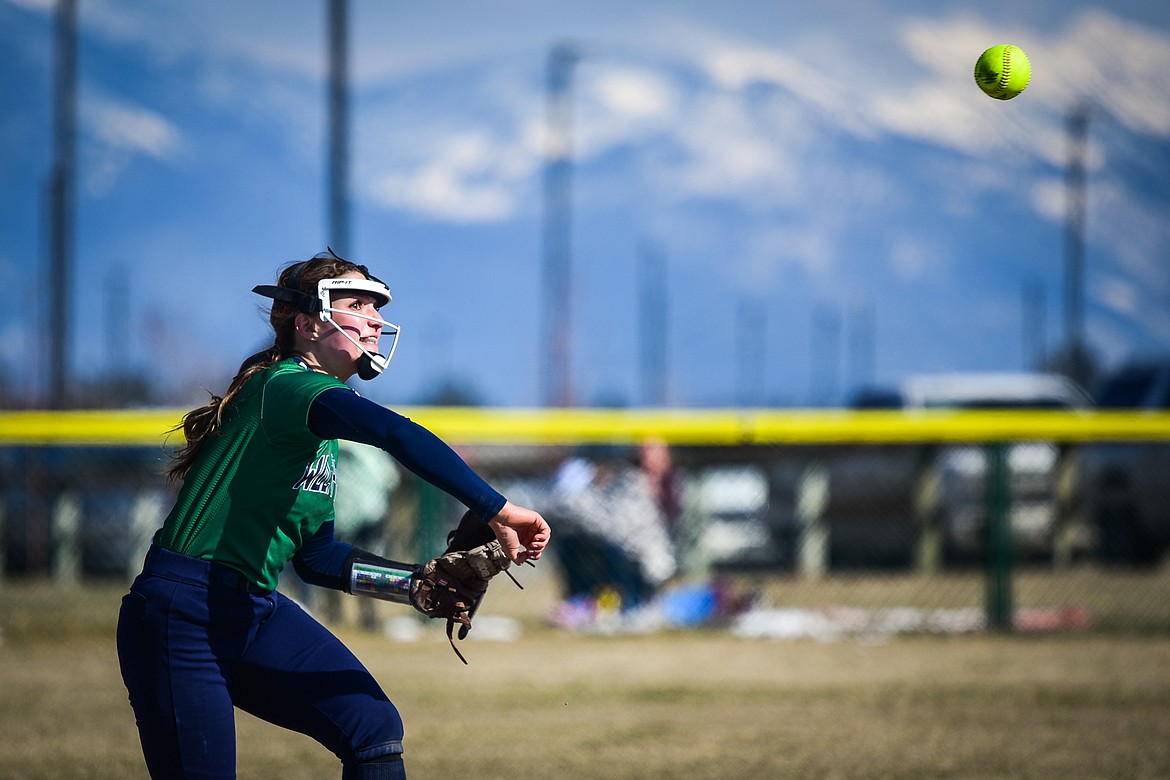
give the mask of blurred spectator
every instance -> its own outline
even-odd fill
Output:
[[[627,612],[645,605],[676,571],[676,561],[664,514],[649,476],[620,449],[608,447],[586,449],[562,463],[554,478],[548,516],[558,527],[558,542],[551,547],[560,562],[566,599],[601,599],[605,606]]]
[[[400,483],[400,475],[391,457],[381,449],[340,439],[335,497],[335,538],[379,555],[385,555],[384,522],[387,516],[392,495]],[[320,590],[322,618],[332,623],[341,622],[343,594],[339,591]],[[370,631],[377,628],[375,608],[377,603],[374,599],[356,599],[361,627]]]
[[[681,534],[682,502],[682,483],[674,468],[671,454],[668,445],[660,439],[653,438],[645,440],[639,450],[639,461],[672,540],[677,546]]]

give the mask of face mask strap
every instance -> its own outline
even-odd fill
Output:
[[[388,365],[395,352],[400,333],[400,327],[381,319],[330,308],[321,311],[321,318],[330,324],[345,338],[358,348],[364,354],[359,369],[359,377],[367,381],[381,374]],[[372,352],[339,325],[332,317],[332,313],[344,313],[350,316],[368,321],[380,323],[383,327],[381,335],[389,335],[393,337],[388,355],[384,356]]]

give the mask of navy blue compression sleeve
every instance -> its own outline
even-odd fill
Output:
[[[323,524],[317,532],[303,543],[292,559],[295,571],[302,580],[309,584],[345,591],[348,575],[348,563],[355,550],[354,546],[334,538],[334,522],[330,521]]]
[[[439,438],[425,428],[404,417],[345,388],[338,387],[325,391],[316,397],[309,410],[308,422],[310,430],[320,438],[349,440],[379,447],[391,455],[408,470],[457,499],[486,522],[497,515],[506,502],[505,497],[488,485],[464,460]]]

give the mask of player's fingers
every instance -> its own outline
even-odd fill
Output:
[[[537,513],[534,520],[528,528],[524,544],[529,558],[533,560],[539,559],[551,537],[551,530],[548,523]]]
[[[520,557],[524,551],[519,539],[513,532],[505,535],[506,539],[501,539],[501,546],[510,561],[517,564],[524,562]]]
[[[539,558],[539,553],[534,553],[527,545],[525,540],[518,535],[513,529],[509,529],[508,540],[507,544],[502,543],[502,547],[511,562],[517,565],[521,565],[531,559]]]
[[[549,525],[540,514],[532,510],[513,505],[509,502],[491,522],[501,543],[502,548],[512,562],[518,565],[539,559],[551,536]]]

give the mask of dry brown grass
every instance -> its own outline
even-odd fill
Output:
[[[369,667],[401,709],[407,725],[407,764],[412,780],[453,777],[575,780],[579,778],[1156,778],[1170,776],[1170,642],[1165,634],[1092,633],[1042,636],[911,637],[882,642],[748,641],[715,630],[616,637],[577,636],[544,628],[529,614],[525,635],[516,643],[469,641],[464,648],[472,666],[463,667],[438,635],[407,644],[346,630],[342,636]],[[117,670],[112,640],[113,588],[74,630],[20,627],[35,611],[20,605],[20,588],[0,590],[0,619],[8,640],[0,649],[0,778],[145,778],[130,709]],[[340,776],[337,760],[309,739],[240,715],[239,777],[291,780]]]

